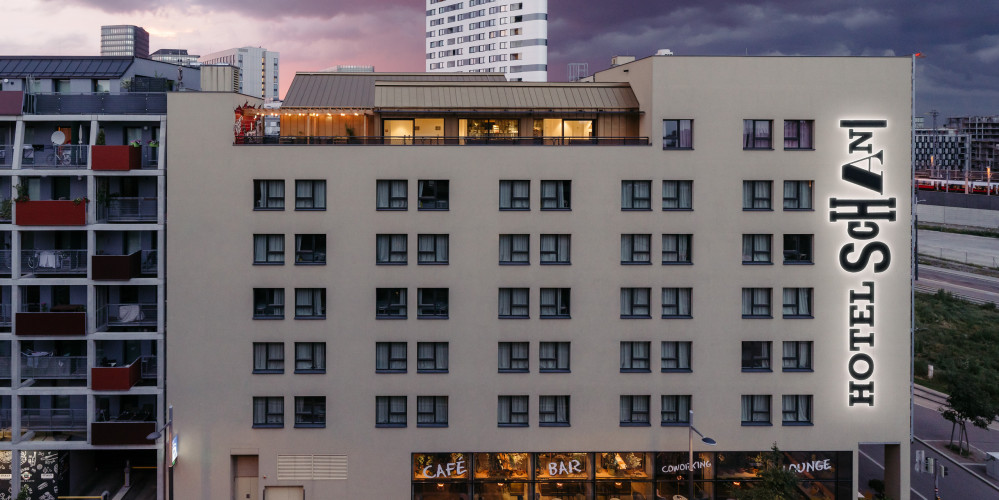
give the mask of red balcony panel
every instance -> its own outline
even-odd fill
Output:
[[[16,312],[15,317],[15,327],[18,335],[86,335],[86,312]]]
[[[141,252],[137,251],[129,255],[96,255],[92,257],[92,278],[95,280],[128,280],[132,278],[137,277],[141,274]]]
[[[19,225],[63,225],[82,226],[86,224],[86,203],[82,201],[78,203],[70,200],[41,200],[37,201],[25,201],[16,203],[15,223]]]
[[[139,382],[140,378],[140,363],[136,361],[129,365],[118,367],[92,367],[91,380],[92,389],[96,391],[123,391],[129,389]]]
[[[92,170],[105,171],[123,171],[141,169],[142,149],[138,147],[111,145],[96,145],[91,147],[92,163]]]
[[[156,430],[156,422],[115,422],[95,422],[91,424],[91,445],[137,445],[154,444],[154,442],[145,438]]]

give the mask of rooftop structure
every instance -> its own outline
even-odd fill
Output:
[[[238,68],[239,88],[238,92],[250,96],[258,97],[267,100],[279,100],[279,53],[258,47],[241,47],[229,49],[200,56],[198,60],[202,64],[221,65],[230,65]]]
[[[185,66],[199,66],[198,55],[188,54],[187,49],[160,49],[151,54],[150,58],[153,60],[163,62]]]

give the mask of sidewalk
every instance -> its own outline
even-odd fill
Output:
[[[946,458],[953,464],[961,468],[990,486],[999,493],[999,479],[993,478],[986,475],[986,463],[987,457],[986,452],[999,451],[999,450],[983,450],[975,446],[975,439],[972,434],[984,432],[983,429],[973,428],[978,432],[972,433],[973,426],[968,425],[968,431],[971,441],[969,457],[964,457],[955,452],[948,449],[949,439],[922,439],[914,434],[914,439]],[[945,400],[948,395],[920,385],[915,386],[920,390]],[[994,422],[989,426],[988,431],[999,431],[999,426]],[[958,432],[959,428],[955,433],[955,437]],[[949,421],[944,421],[949,425]],[[913,431],[918,435],[918,431]]]

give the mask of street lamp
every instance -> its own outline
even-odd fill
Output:
[[[717,445],[716,441],[711,438],[704,435],[693,426],[693,411],[689,409],[688,422],[688,433],[689,451],[687,468],[688,476],[688,500],[693,500],[694,489],[693,480],[693,434],[695,433],[701,437],[701,441],[706,444],[712,446]]]
[[[168,466],[168,483],[169,499],[173,500],[173,482],[172,451],[172,443],[165,440],[166,443],[170,452],[166,452],[164,456],[164,465]],[[167,422],[159,429],[147,435],[145,439],[153,441],[163,437],[163,431],[170,427],[171,432],[167,435],[173,437],[173,431],[172,427],[173,421],[173,409],[172,405],[169,405]],[[170,465],[166,465],[169,461],[170,461]]]

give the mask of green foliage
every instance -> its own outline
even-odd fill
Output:
[[[99,129],[98,134],[96,140],[96,145],[105,145],[106,138],[105,134],[104,129]]]
[[[2,199],[0,202],[0,220],[6,221],[10,221],[12,216],[12,199]]]
[[[868,483],[869,488],[874,491],[873,500],[892,500],[885,492],[886,487],[883,481],[879,479],[871,479]]]
[[[800,496],[798,489],[798,477],[794,472],[785,468],[783,455],[775,442],[769,452],[763,452],[754,459],[760,466],[756,475],[759,481],[755,481],[752,489],[742,491],[739,496],[740,500],[797,500]]]
[[[28,186],[24,184],[18,184],[14,185],[14,189],[16,194],[14,201],[19,203],[21,202],[30,201],[28,194]]]

